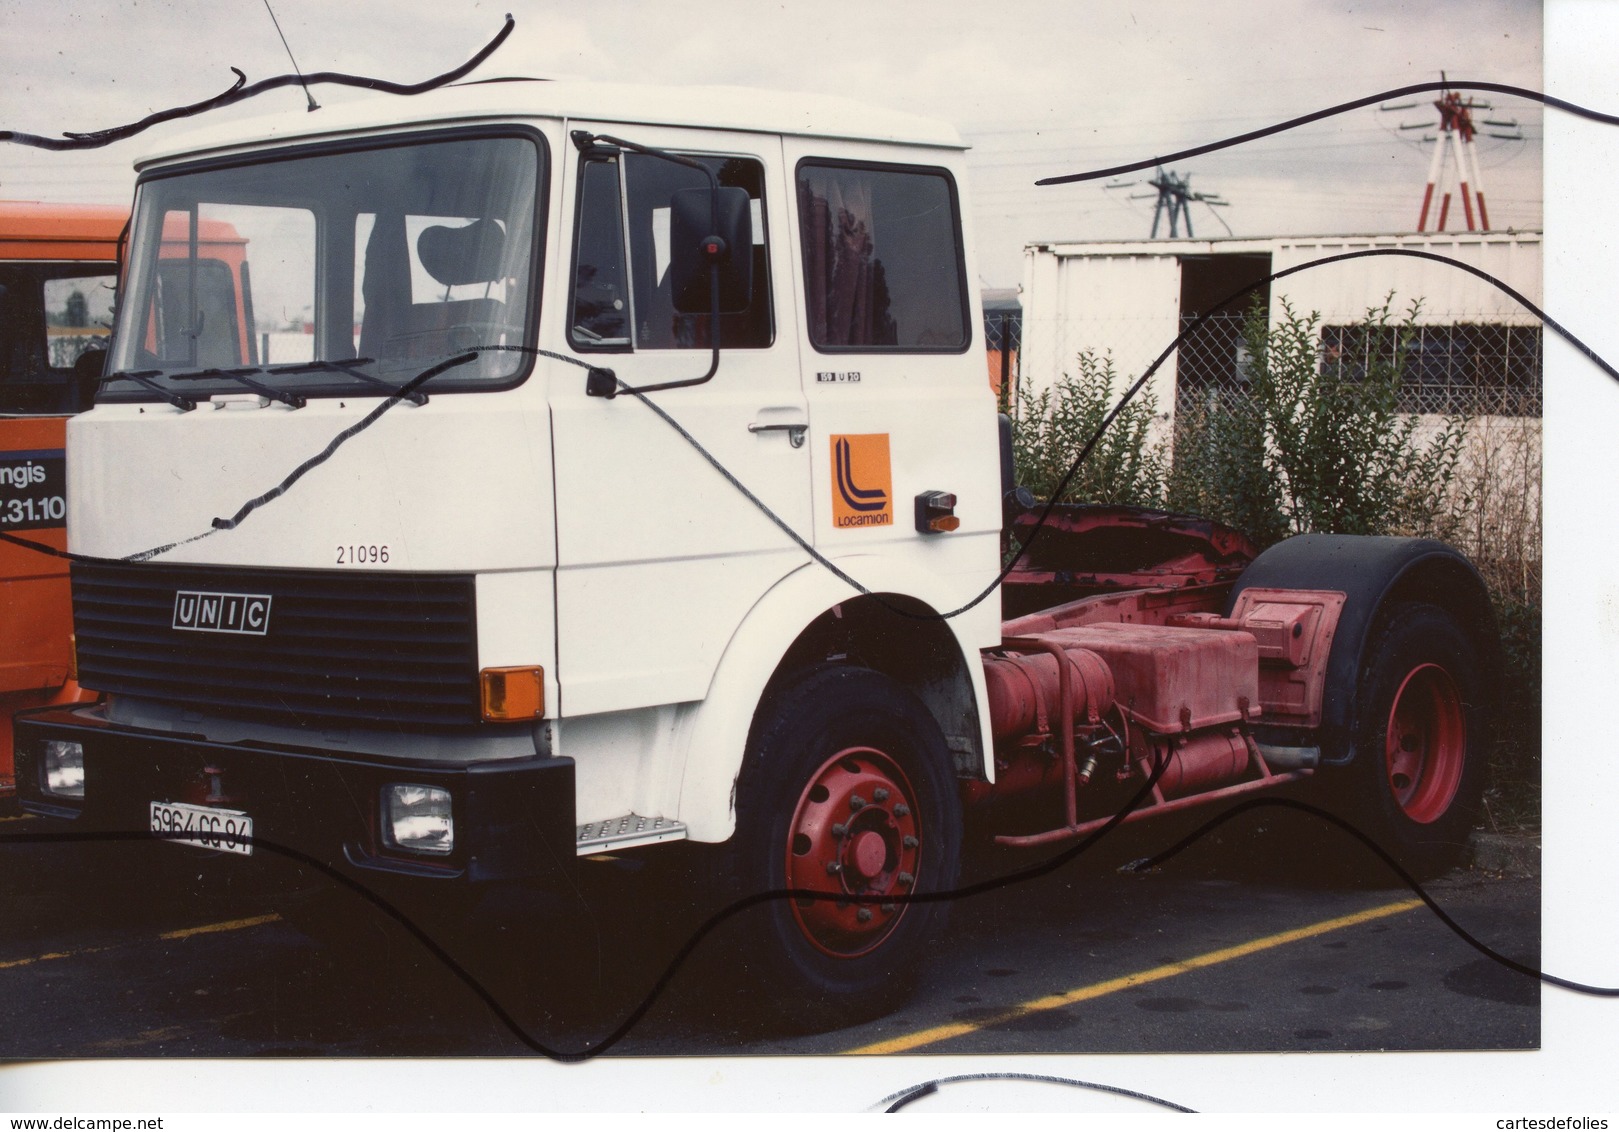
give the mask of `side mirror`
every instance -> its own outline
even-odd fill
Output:
[[[710,265],[719,267],[719,313],[732,313],[747,310],[752,296],[753,253],[750,199],[744,189],[733,187],[717,188],[717,211],[715,191],[705,187],[675,190],[671,195],[670,228],[670,265],[671,297],[675,311],[684,314],[712,313]],[[714,225],[718,211],[718,229]]]
[[[107,348],[92,346],[81,353],[73,366],[72,383],[76,400],[75,412],[85,411],[93,405],[103,376],[108,355]]]

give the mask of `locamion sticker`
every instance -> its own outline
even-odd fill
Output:
[[[893,516],[889,434],[855,434],[831,436],[833,522],[837,528],[849,528],[893,525]]]

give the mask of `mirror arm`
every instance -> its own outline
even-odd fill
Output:
[[[603,134],[594,134],[578,129],[569,136],[581,153],[617,150],[627,150],[692,168],[704,174],[709,183],[711,211],[711,232],[716,234],[709,242],[711,360],[707,371],[699,377],[633,387],[620,387],[611,370],[592,370],[587,377],[586,395],[611,399],[620,393],[641,394],[707,383],[718,371],[720,360],[720,275],[719,258],[726,250],[719,246],[719,183],[714,171],[705,164],[694,159]]]

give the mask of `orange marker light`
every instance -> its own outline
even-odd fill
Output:
[[[919,533],[926,534],[948,533],[959,528],[961,519],[953,513],[958,500],[953,493],[942,491],[927,491],[915,497],[915,526]]]
[[[492,722],[528,720],[543,717],[545,704],[543,668],[538,666],[486,668],[480,674],[481,712],[483,720]]]

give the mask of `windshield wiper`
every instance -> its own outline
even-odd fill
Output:
[[[374,363],[375,359],[362,357],[336,361],[322,360],[271,367],[264,372],[276,375],[318,371],[331,372],[340,372],[364,382],[386,390],[390,395],[399,395],[399,387],[360,370],[359,366]],[[425,405],[428,401],[428,395],[418,390],[401,395],[416,406]]]
[[[212,368],[194,372],[171,375],[169,379],[179,381],[199,381],[219,377],[230,379],[260,395],[288,405],[293,409],[299,409],[307,405],[307,399],[302,396],[255,381],[248,375],[257,374],[271,374],[269,370],[253,367],[236,369],[226,369]]]
[[[428,395],[415,387],[447,370],[476,359],[476,353],[464,352],[438,364],[401,386],[367,374],[356,367],[373,363],[374,359],[359,357],[337,361],[321,360],[270,367],[251,367],[235,369],[214,368],[168,375],[170,381],[198,381],[221,378],[233,381],[259,394],[298,409],[308,404],[304,396],[255,381],[250,375],[278,376],[312,372],[340,372],[418,406],[427,404]],[[163,370],[118,371],[101,379],[102,384],[116,380],[130,380],[150,390],[172,405],[184,411],[194,410],[199,402],[164,387],[151,379],[165,374]]]
[[[184,412],[193,411],[197,406],[196,400],[174,392],[158,384],[150,379],[163,374],[162,370],[145,370],[143,371],[117,371],[102,378],[99,384],[103,385],[116,380],[128,380],[148,389],[157,394],[160,398]]]

